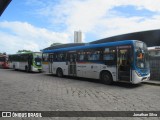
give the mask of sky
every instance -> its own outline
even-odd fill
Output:
[[[83,38],[83,42],[89,42],[113,36],[123,34],[134,32],[149,30],[160,29],[160,0],[13,0],[6,9],[0,18],[0,52],[5,52],[8,54],[13,54],[20,50],[26,50],[39,51],[49,46],[53,43],[72,43],[74,40],[74,31],[82,31]]]

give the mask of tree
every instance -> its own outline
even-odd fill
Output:
[[[4,52],[3,55],[6,55],[6,52]]]
[[[30,50],[18,50],[17,54],[18,53],[29,52],[33,52]]]
[[[1,53],[0,51],[0,55],[6,55],[6,52]]]
[[[54,43],[49,46],[55,46],[63,44],[61,43]]]

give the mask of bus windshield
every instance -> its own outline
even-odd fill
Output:
[[[5,62],[5,57],[0,57],[0,62]]]
[[[136,43],[136,66],[141,69],[144,69],[149,68],[149,59],[148,50],[146,44],[142,42],[138,41]]]
[[[41,59],[42,61],[41,56],[41,54],[40,53],[36,53],[34,57],[35,63],[38,67],[39,66],[41,65]]]

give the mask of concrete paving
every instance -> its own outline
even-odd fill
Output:
[[[160,87],[155,85],[141,84],[136,85],[121,83],[116,83],[112,85],[105,85],[96,80],[80,78],[73,78],[69,77],[61,78],[51,75],[47,75],[43,73],[28,73],[21,71],[16,71],[9,69],[0,69],[0,111],[152,111],[156,111],[160,110]],[[141,117],[142,118],[114,118],[116,120],[122,119],[124,120],[133,119],[138,120],[142,120],[145,118]],[[112,118],[86,118],[86,119],[90,120],[109,119],[114,119]],[[148,118],[149,120],[153,120],[158,118]],[[85,118],[75,118],[81,120],[85,119]],[[56,119],[64,119],[62,118],[53,118]],[[44,119],[51,119],[49,118],[41,118]],[[73,117],[69,119],[74,119]]]

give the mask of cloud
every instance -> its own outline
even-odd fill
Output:
[[[41,15],[47,17],[48,15],[49,20],[52,24],[53,25],[60,25],[64,24],[66,27],[63,32],[73,33],[74,30],[80,30],[85,33],[83,34],[90,33],[94,33],[97,38],[107,37],[120,34],[144,30],[156,29],[160,28],[159,20],[160,12],[159,6],[160,2],[159,0],[127,0],[129,1],[123,0],[69,0],[71,1],[65,0],[61,0],[58,4],[50,3],[50,5],[48,6],[43,7],[37,11],[39,15]],[[114,11],[114,8],[120,6],[134,6],[135,10],[140,10],[145,9],[143,10],[151,11],[156,13],[149,17],[140,16],[137,16],[123,17],[118,14],[117,15],[118,11]],[[122,13],[125,14],[127,13]]]
[[[25,4],[31,6],[31,15],[38,15],[37,19],[45,19],[45,25],[50,26],[48,27],[54,31],[49,30],[45,28],[40,28],[33,25],[27,22],[13,21],[15,22],[7,22],[9,21],[0,22],[0,37],[1,35],[0,44],[1,48],[0,51],[5,52],[6,47],[9,53],[14,53],[20,49],[28,49],[36,51],[44,48],[55,42],[67,43],[73,41],[73,34],[75,30],[81,30],[83,33],[83,38],[82,36],[84,42],[89,42],[93,40],[87,38],[87,34],[92,35],[92,37],[89,37],[95,40],[121,34],[146,30],[156,29],[160,29],[160,11],[159,7],[160,1],[158,0],[115,0],[53,0],[27,0]],[[126,14],[130,14],[130,10],[119,14],[117,7],[120,8],[124,6],[128,7],[132,6],[132,11],[133,13],[135,8],[137,14],[127,16]],[[151,11],[149,17],[141,14],[142,11]],[[11,47],[7,47],[8,43]],[[139,15],[136,16],[138,13],[139,10]]]
[[[17,22],[10,22],[6,21],[4,22],[0,22],[0,37],[1,35],[0,44],[1,48],[0,51],[4,52],[13,53],[17,52],[18,50],[25,49],[29,50],[38,51],[44,48],[49,46],[53,43],[55,42],[64,43],[69,42],[69,37],[66,33],[62,33],[54,32],[48,30],[44,28],[39,28],[32,25],[26,22],[21,22],[15,21]]]
[[[128,18],[122,17],[118,17],[108,18],[110,19],[106,20],[105,19],[100,21],[99,24],[101,27],[95,31],[94,30],[94,34],[99,33],[100,33],[99,36],[103,38],[103,37],[107,36],[111,36],[123,34],[134,32],[149,30],[160,29],[160,16],[153,16],[153,17],[149,19],[145,19],[142,17],[134,17]]]
[[[151,0],[126,0],[128,1],[124,0],[120,0],[121,5],[132,5],[137,7],[137,9],[145,9],[156,12],[160,12],[159,6],[160,2],[159,0],[153,0],[155,1]]]

